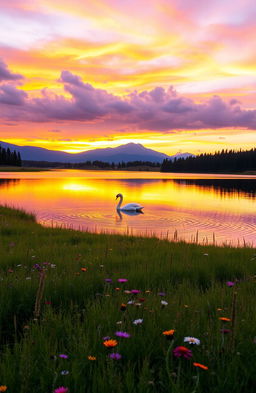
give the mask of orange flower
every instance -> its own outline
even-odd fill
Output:
[[[232,320],[229,318],[223,317],[219,317],[219,321],[220,320],[224,322],[229,322]]]
[[[81,271],[86,272],[87,270],[87,268],[83,267],[82,266]]]
[[[93,361],[97,360],[96,359],[96,357],[94,356],[89,355],[88,358],[88,360]]]
[[[122,303],[120,307],[121,312],[122,311],[125,311],[127,307],[127,305],[123,303]]]
[[[198,367],[204,370],[208,370],[208,367],[202,364],[194,362],[193,365],[196,367]]]
[[[162,334],[165,336],[173,336],[175,331],[174,329],[170,329],[172,330],[164,331]]]
[[[7,390],[7,386],[5,385],[1,385],[0,388],[0,392],[5,392]]]
[[[116,340],[110,339],[111,340],[107,340],[103,342],[103,344],[105,347],[112,348],[118,345],[118,342]]]

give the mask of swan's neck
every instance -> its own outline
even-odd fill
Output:
[[[121,206],[123,200],[123,196],[122,195],[118,198],[120,198],[119,202],[117,206],[117,210],[119,210]]]

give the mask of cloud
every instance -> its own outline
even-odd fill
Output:
[[[5,81],[15,81],[21,79],[23,79],[23,76],[19,74],[11,73],[13,72],[9,71],[7,66],[0,58],[0,82]]]
[[[84,83],[80,77],[68,71],[62,71],[59,81],[64,85],[65,92],[69,93],[70,99],[62,95],[58,95],[47,89],[42,90],[40,98],[30,98],[21,90],[9,85],[2,85],[0,89],[0,103],[5,105],[5,118],[16,120],[24,120],[34,122],[70,121],[91,122],[111,122],[117,124],[131,125],[137,129],[161,131],[168,132],[181,129],[192,129],[238,127],[256,129],[256,110],[244,110],[238,100],[225,101],[220,97],[215,95],[208,99],[199,103],[176,92],[172,86],[167,89],[157,87],[149,91],[134,92],[122,97],[114,95],[102,89],[95,88],[90,84]],[[8,112],[7,105],[12,106]]]
[[[1,85],[0,86],[0,104],[11,105],[20,106],[18,105],[23,105],[27,96],[26,92],[22,90],[20,90],[13,86],[9,84],[3,84]]]

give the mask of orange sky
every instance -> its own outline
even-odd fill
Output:
[[[127,1],[113,0],[62,1],[0,0],[1,11],[0,20],[0,139],[14,144],[40,146],[51,149],[75,152],[101,147],[115,146],[132,141],[168,154],[183,152],[197,153],[225,148],[245,149],[255,147],[256,111],[255,97],[256,85],[256,60],[255,56],[256,28],[256,5],[254,0],[210,0],[206,2],[174,0],[131,0]]]

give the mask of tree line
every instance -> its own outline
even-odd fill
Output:
[[[201,172],[206,173],[231,172],[256,171],[256,148],[246,151],[223,150],[212,154],[201,154],[197,156],[192,156],[185,158],[180,158],[172,160],[166,159],[163,162],[160,169],[161,172],[184,172],[199,173]]]
[[[161,163],[156,163],[148,161],[134,161],[114,163],[115,162],[109,163],[98,160],[81,162],[82,163],[64,163],[56,162],[40,161],[36,161],[24,160],[23,165],[27,167],[53,168],[76,169],[94,169],[96,168],[110,170],[117,170],[131,168],[141,167],[160,168]]]
[[[21,157],[19,152],[13,151],[12,151],[8,148],[6,149],[0,145],[0,165],[20,166],[22,165],[22,162]]]

